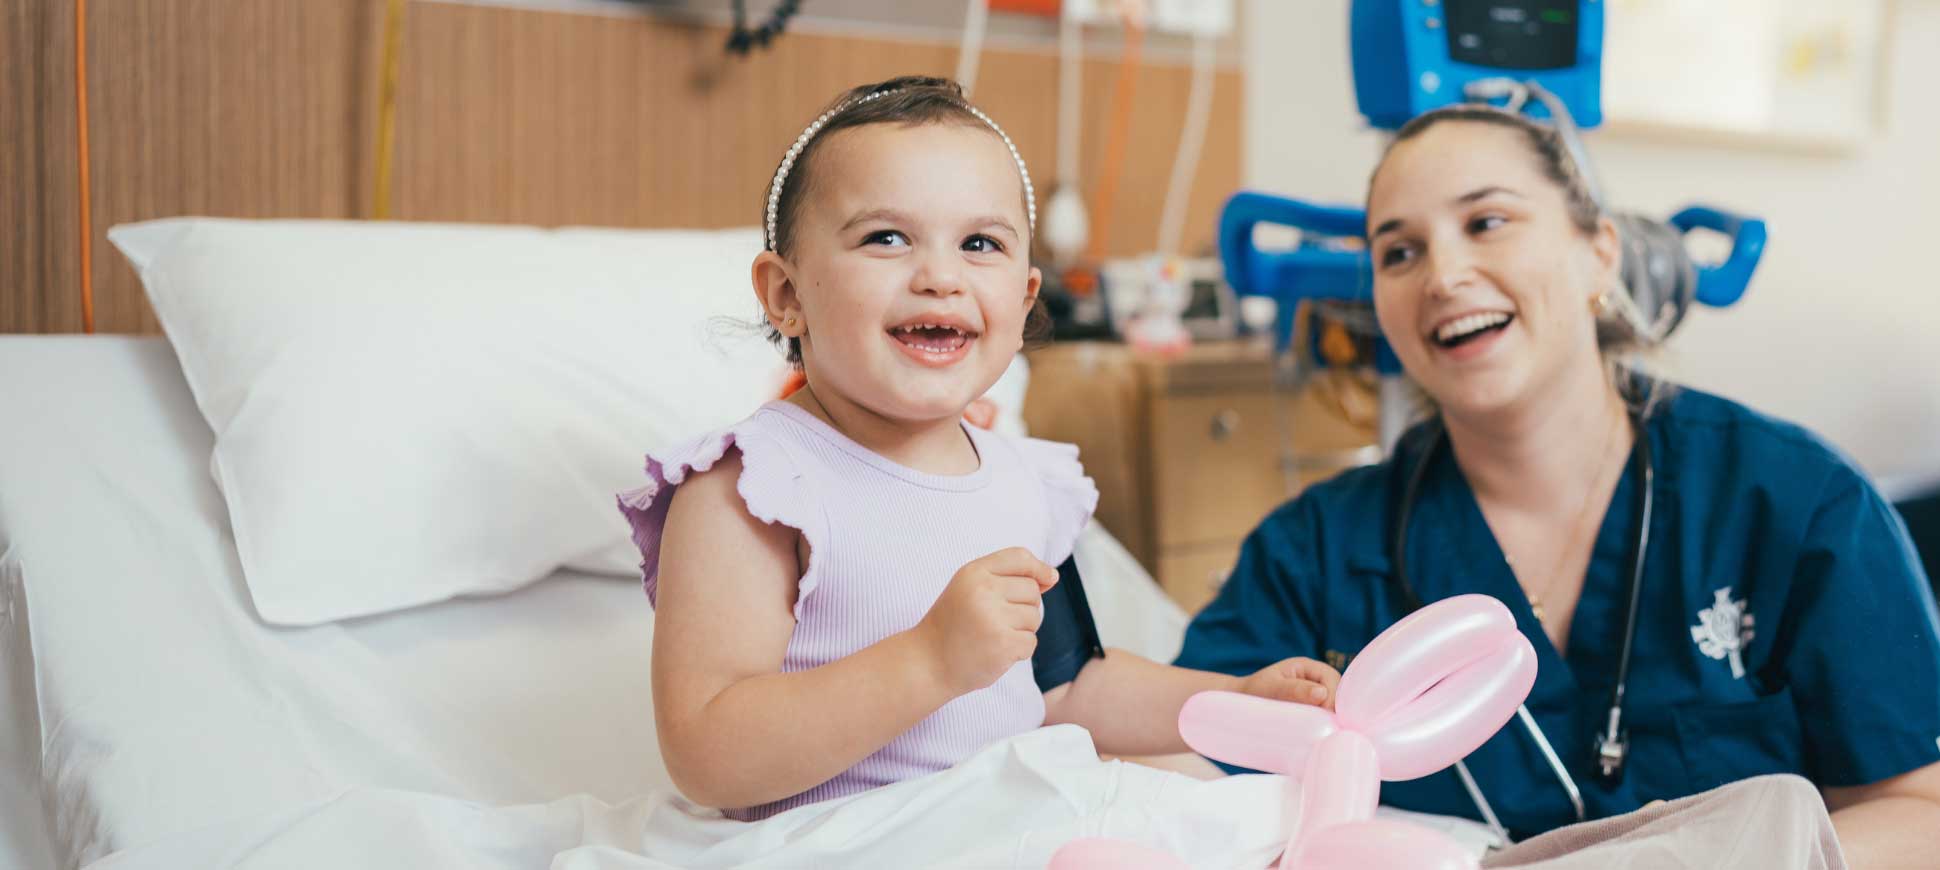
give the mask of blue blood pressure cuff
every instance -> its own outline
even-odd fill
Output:
[[[1043,618],[1036,634],[1037,642],[1032,661],[1036,682],[1042,692],[1074,681],[1088,660],[1103,657],[1104,652],[1074,558],[1068,558],[1058,567],[1059,581],[1042,596]]]

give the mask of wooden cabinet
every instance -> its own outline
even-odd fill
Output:
[[[1033,436],[1078,444],[1085,467],[1101,489],[1097,520],[1120,539],[1183,608],[1195,612],[1212,598],[1236,559],[1241,540],[1270,512],[1309,484],[1374,456],[1372,427],[1351,422],[1311,390],[1296,392],[1274,388],[1268,348],[1257,343],[1203,343],[1172,359],[1142,358],[1123,345],[1098,343],[1056,345],[1031,353],[1032,378],[1024,415]]]

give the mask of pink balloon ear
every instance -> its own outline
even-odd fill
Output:
[[[1195,694],[1184,704],[1179,717],[1180,736],[1196,751],[1218,761],[1272,773],[1291,773],[1303,770],[1312,747],[1338,729],[1332,714],[1321,708],[1231,692],[1212,691]]]
[[[1518,633],[1499,638],[1497,650],[1455,672],[1417,698],[1386,716],[1367,734],[1378,753],[1382,778],[1389,781],[1410,780],[1433,773],[1461,760],[1499,731],[1510,719],[1531,689],[1537,672],[1535,652],[1525,637]]]
[[[1378,635],[1355,659],[1341,678],[1337,694],[1336,709],[1342,726],[1369,733],[1387,716],[1452,674],[1496,651],[1503,637],[1517,632],[1513,615],[1498,601],[1486,595],[1468,594],[1445,599],[1417,610]]]
[[[1191,870],[1190,866],[1174,855],[1151,847],[1118,841],[1092,838],[1071,841],[1057,851],[1050,860],[1047,870]]]

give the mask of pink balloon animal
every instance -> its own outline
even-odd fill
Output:
[[[1292,833],[1278,865],[1283,870],[1329,870],[1399,868],[1417,870],[1469,870],[1478,864],[1468,851],[1446,835],[1419,826],[1373,818],[1381,780],[1404,781],[1432,774],[1466,757],[1509,721],[1529,692],[1536,674],[1536,655],[1505,606],[1489,596],[1469,594],[1440,601],[1416,611],[1376,637],[1347,668],[1338,687],[1335,711],[1230,692],[1204,692],[1190,698],[1180,713],[1180,734],[1191,747],[1210,758],[1253,769],[1299,776],[1288,780]],[[1187,865],[1169,853],[1130,843],[1088,838],[1071,842],[1054,854],[1050,870],[1187,870]]]

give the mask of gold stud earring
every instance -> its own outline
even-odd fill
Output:
[[[1612,303],[1609,292],[1605,290],[1590,299],[1590,306],[1594,314],[1598,317],[1603,317],[1609,314],[1612,309]]]

